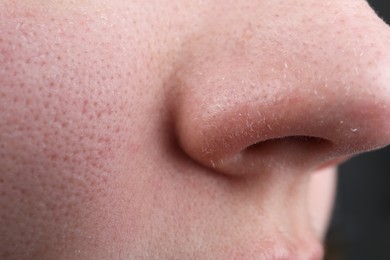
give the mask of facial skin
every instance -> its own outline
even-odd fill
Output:
[[[22,1],[0,0],[0,259],[322,259],[321,242],[331,207],[335,169],[338,163],[355,154],[390,144],[390,31],[363,0],[322,1],[312,0],[243,0],[75,1]]]

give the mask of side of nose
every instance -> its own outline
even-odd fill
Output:
[[[351,11],[343,13],[343,8],[335,6],[320,18],[308,15],[288,14],[295,23],[290,24],[274,21],[276,25],[263,27],[266,22],[259,19],[256,24],[252,20],[222,27],[224,20],[219,20],[204,33],[190,40],[175,75],[175,93],[174,106],[177,137],[183,150],[193,159],[206,166],[227,174],[252,174],[269,169],[292,167],[303,172],[320,166],[329,161],[387,145],[390,141],[390,35],[390,29],[365,5],[360,4],[355,14]],[[338,9],[341,15],[333,15]]]

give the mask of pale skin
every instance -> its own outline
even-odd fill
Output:
[[[0,0],[0,259],[322,259],[322,241],[333,201],[335,172],[338,164],[355,154],[385,146],[390,143],[390,29],[363,0],[320,1],[314,0],[241,0],[69,1],[16,1]]]

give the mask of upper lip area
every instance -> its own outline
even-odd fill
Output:
[[[324,252],[322,245],[318,240],[312,239],[287,239],[281,236],[279,237],[275,237],[271,240],[261,242],[261,246],[254,250],[245,250],[244,253],[236,253],[224,252],[229,255],[230,259],[233,256],[234,259],[248,259],[271,260],[319,260],[323,259]]]

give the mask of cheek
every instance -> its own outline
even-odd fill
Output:
[[[22,13],[18,18],[6,17],[6,23],[2,28],[5,32],[4,42],[0,42],[0,50],[5,60],[0,80],[0,209],[0,232],[9,239],[0,246],[8,250],[20,246],[36,251],[49,252],[56,249],[47,248],[47,241],[64,241],[63,247],[77,237],[82,248],[83,241],[93,240],[91,234],[79,230],[100,230],[114,228],[99,224],[101,220],[110,217],[109,205],[113,204],[113,194],[126,172],[129,161],[137,166],[137,158],[148,139],[140,136],[149,136],[148,124],[152,117],[156,109],[148,90],[159,83],[142,72],[153,65],[136,62],[140,58],[130,54],[143,52],[131,50],[128,54],[117,52],[122,48],[121,41],[113,41],[117,36],[100,24],[88,24],[80,17],[57,17],[53,20],[43,20],[32,15],[25,20]],[[137,199],[139,178],[126,183],[134,193],[132,207],[125,216],[133,222],[131,233],[136,234],[141,211],[135,210],[143,200]],[[19,23],[19,34],[13,31]],[[52,26],[37,26],[37,24],[52,24]],[[93,32],[105,32],[105,37]]]
[[[324,238],[327,226],[329,222],[332,210],[334,200],[335,192],[337,168],[326,168],[313,173],[309,185],[308,202],[310,217],[312,221],[312,225],[318,236]]]
[[[110,90],[104,87],[93,88],[86,83],[81,81],[78,86],[67,85],[66,79],[59,78],[57,82],[47,82],[43,80],[36,85],[27,80],[13,82],[1,90],[2,96],[0,100],[2,115],[0,119],[1,142],[0,151],[0,176],[2,184],[0,201],[3,209],[1,222],[7,226],[17,234],[23,234],[23,238],[17,238],[25,241],[48,240],[53,236],[57,239],[75,235],[67,233],[68,230],[74,230],[95,211],[96,207],[106,199],[108,191],[122,170],[124,161],[138,152],[140,144],[136,142],[139,129],[133,126],[137,121],[136,113],[142,113],[135,108],[125,105],[124,100],[127,95],[123,91],[119,92],[117,99],[110,95]]]

